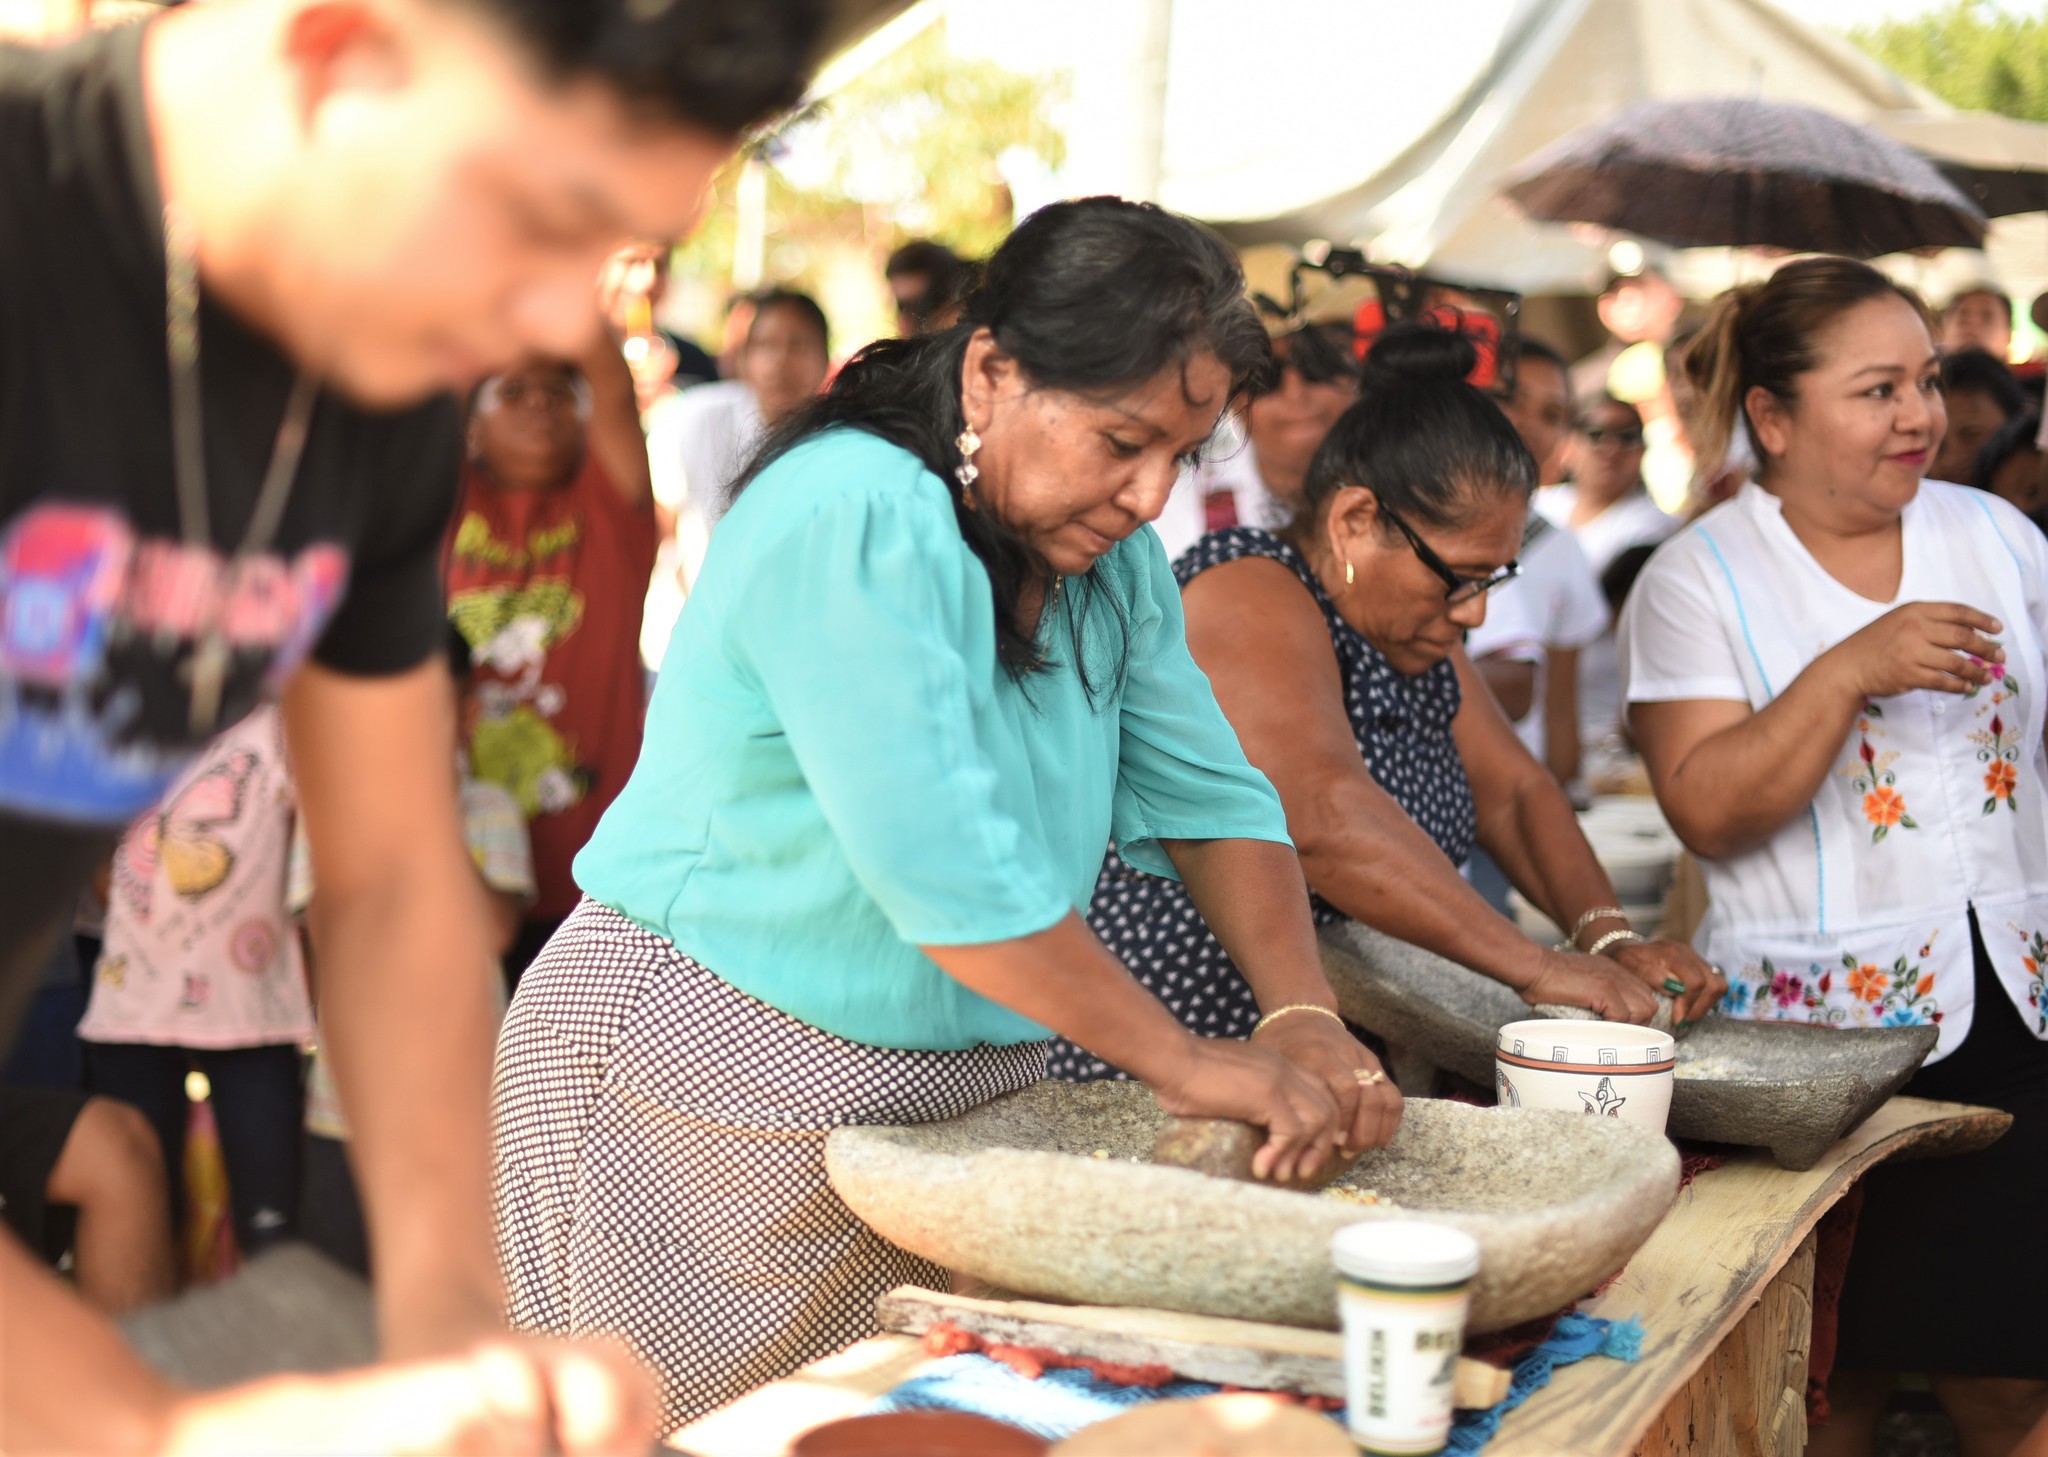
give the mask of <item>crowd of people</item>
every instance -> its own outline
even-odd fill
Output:
[[[1533,337],[1482,345],[1451,311],[1389,326],[1344,288],[1289,309],[1205,228],[1157,208],[1104,197],[1043,208],[982,263],[920,238],[886,260],[899,335],[838,357],[826,311],[793,287],[736,297],[716,351],[660,327],[666,252],[614,241],[685,230],[669,203],[802,87],[824,12],[807,0],[605,10],[603,35],[571,39],[513,0],[413,1],[330,25],[308,0],[186,12],[56,53],[0,53],[7,133],[42,137],[1,157],[0,288],[27,350],[0,367],[0,678],[1,1198],[9,1428],[50,1449],[156,1446],[327,1421],[366,1439],[597,1451],[685,1421],[869,1332],[880,1292],[946,1275],[874,1236],[836,1199],[823,1170],[832,1126],[942,1118],[1044,1077],[1142,1079],[1169,1110],[1260,1125],[1259,1173],[1281,1180],[1386,1142],[1402,1109],[1375,1039],[1343,1021],[1315,950],[1319,925],[1364,922],[1546,1003],[1631,1022],[1723,1014],[1839,1027],[1937,1024],[1941,1040],[1908,1091],[2012,1111],[2008,1137],[1930,1178],[1873,1174],[1845,1287],[1827,1452],[1864,1453],[1896,1372],[1926,1370],[1972,1452],[2008,1451],[2048,1409],[2048,1348],[2025,1314],[2045,1295],[2021,1195],[2048,1152],[2047,460],[2036,370],[2011,369],[2011,301],[1973,285],[1940,316],[1865,264],[1808,258],[1697,309],[1653,268],[1614,278],[1596,303],[1610,341],[1579,361]],[[390,1370],[189,1398],[146,1373],[76,1301],[118,1316],[291,1239],[373,1279]],[[1692,946],[1639,934],[1573,814],[1601,767],[1635,754],[1711,893]],[[99,318],[141,425],[121,440],[79,422],[75,321]],[[527,241],[419,250],[436,207],[491,235]],[[292,121],[293,94],[333,98],[340,141]],[[1507,913],[1510,886],[1567,934],[1533,942]],[[209,1223],[191,1184],[216,1153],[228,1201]],[[26,270],[68,245],[55,295],[30,295]],[[688,59],[736,49],[761,60],[738,74]],[[363,78],[402,55],[402,100]],[[239,90],[206,79],[224,54],[248,68]]]

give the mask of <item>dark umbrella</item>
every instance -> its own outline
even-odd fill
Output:
[[[1577,131],[1532,158],[1516,174],[1506,194],[1537,220],[1593,223],[1677,246],[1754,246],[1865,257],[1927,247],[1981,247],[1986,227],[1985,215],[1928,161],[1875,131],[1805,106],[1752,99],[1639,100],[1610,121]]]

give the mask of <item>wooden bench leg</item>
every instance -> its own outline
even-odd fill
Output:
[[[1807,1437],[1805,1399],[1811,1331],[1815,1239],[1810,1232],[1753,1306],[1686,1387],[1671,1402],[1637,1450],[1637,1457],[1801,1457]]]

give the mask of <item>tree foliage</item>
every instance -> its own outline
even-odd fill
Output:
[[[853,247],[879,257],[910,236],[934,236],[964,255],[983,256],[1006,236],[1015,219],[1001,168],[1006,157],[1022,153],[1037,167],[1054,168],[1065,158],[1064,138],[1047,114],[1057,98],[1055,83],[1010,71],[993,62],[952,53],[940,21],[780,132],[758,152],[767,162],[768,279],[808,281],[821,254]],[[679,265],[694,272],[729,276],[733,260],[738,166],[719,178],[707,208],[705,225],[679,257]]]
[[[1952,0],[1919,16],[1858,27],[1849,32],[1849,40],[1887,66],[1961,108],[1994,112],[2019,119],[2048,122],[2048,5],[2028,15],[1981,0]]]

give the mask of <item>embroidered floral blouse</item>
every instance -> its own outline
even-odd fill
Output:
[[[1696,945],[1730,977],[1726,1014],[1854,1027],[1938,1023],[1937,1060],[1959,1047],[1971,1025],[1975,990],[1967,912],[1973,907],[1999,980],[2036,1035],[2048,1041],[2048,805],[2042,715],[2048,681],[2048,538],[1997,496],[1927,480],[1903,515],[1904,569],[1895,601],[1863,599],[1821,569],[1784,520],[1777,499],[1753,484],[1670,541],[1641,576],[1621,619],[1621,654],[1628,702],[1723,699],[1766,705],[1821,653],[1901,604],[1919,600],[1968,603],[2002,621],[2007,659],[1991,686],[1960,696],[1923,690],[1865,703],[1814,802],[1757,849],[1703,865],[1712,903]]]

